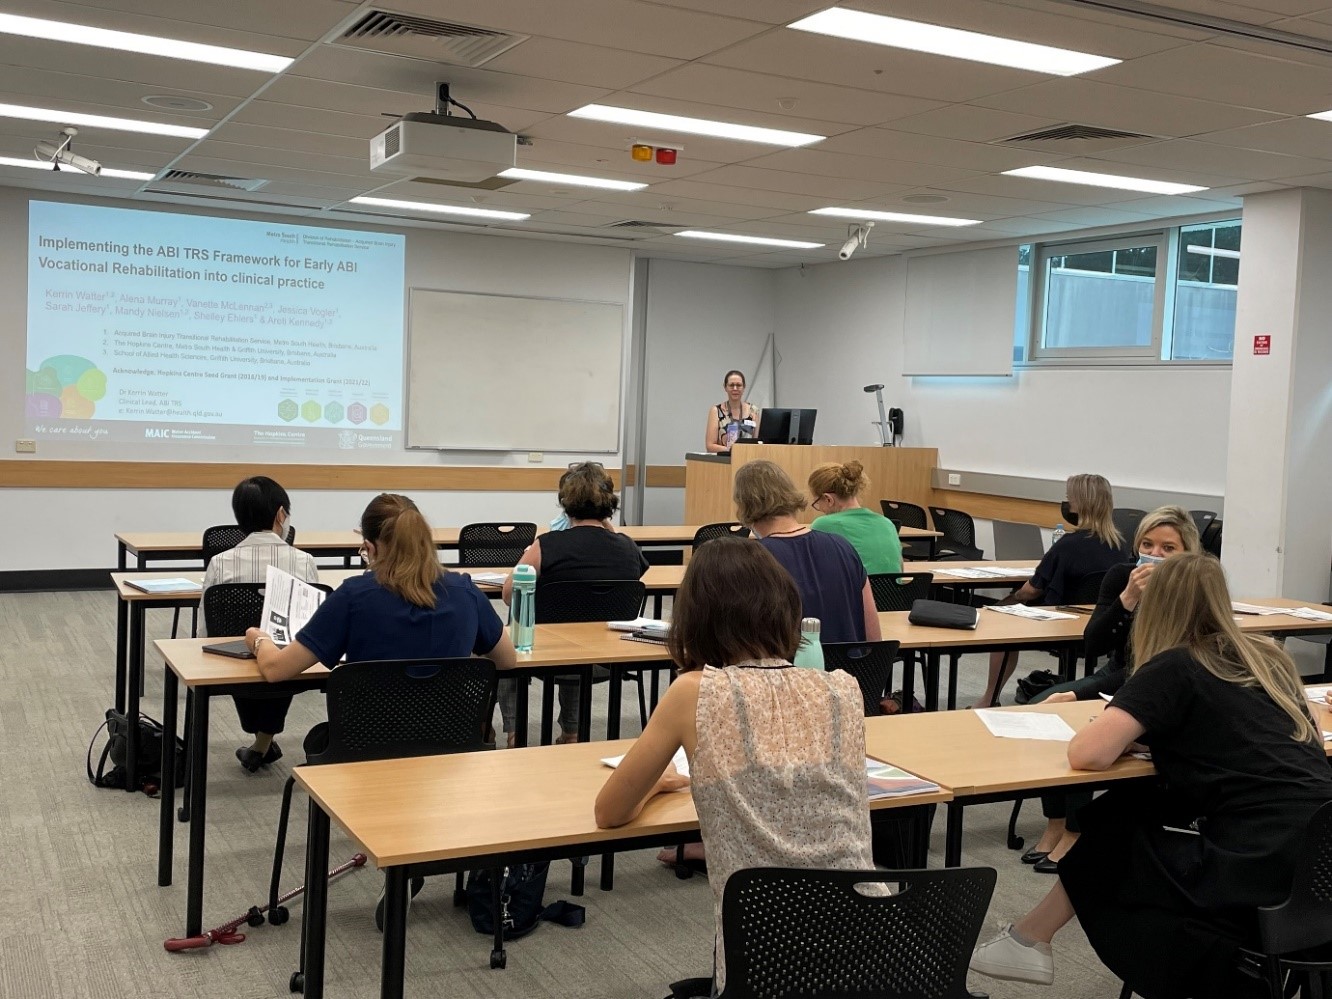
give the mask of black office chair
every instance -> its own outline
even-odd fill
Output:
[[[943,534],[942,538],[937,540],[935,548],[935,558],[942,560],[984,560],[984,551],[976,547],[975,527],[973,518],[965,512],[948,508],[930,506],[929,510],[934,524],[934,528]]]
[[[464,525],[459,531],[459,567],[507,567],[517,565],[523,553],[535,540],[537,527],[535,523],[512,522],[484,522]]]
[[[494,748],[483,739],[495,681],[495,666],[490,660],[469,657],[355,662],[339,666],[330,673],[326,687],[328,723],[315,726],[305,739],[306,766],[479,751]],[[284,786],[271,876],[268,919],[275,926],[288,921],[289,911],[277,902],[294,781],[290,776]],[[456,892],[462,889],[462,874],[458,874]],[[413,895],[419,890],[419,884],[413,884]]]
[[[209,587],[203,592],[202,607],[206,631],[210,636],[223,637],[243,635],[247,629],[259,625],[263,608],[265,583],[221,583]]]
[[[881,612],[910,611],[916,599],[929,599],[933,577],[931,573],[885,573],[868,575],[877,610]]]
[[[1217,518],[1208,527],[1200,539],[1203,549],[1217,558],[1221,558],[1222,546],[1223,520]]]
[[[856,679],[861,689],[865,717],[876,717],[884,714],[881,703],[890,690],[894,664],[897,660],[900,643],[896,640],[858,643],[824,643],[822,647],[826,671],[844,670]]]
[[[969,963],[997,880],[992,868],[888,871],[840,871],[809,869],[757,868],[735,872],[727,881],[723,898],[722,929],[727,981],[720,999],[779,999],[786,996],[851,997],[858,999],[904,999],[928,995],[936,999],[970,999],[966,981]],[[863,892],[877,886],[896,892]]]
[[[902,527],[910,527],[929,530],[929,523],[925,509],[920,506],[903,501],[887,500],[880,500],[881,511],[883,515],[893,521],[900,533]],[[903,540],[901,544],[903,559],[909,561],[922,561],[931,559],[932,548],[927,541],[911,541]]]
[[[1133,508],[1115,508],[1112,512],[1112,519],[1115,526],[1123,538],[1123,546],[1126,556],[1130,558],[1136,558],[1136,553],[1133,548],[1133,540],[1140,522],[1146,515],[1147,511]]]
[[[692,546],[695,550],[701,545],[709,541],[723,537],[749,538],[751,534],[750,529],[737,522],[727,522],[704,525],[697,530],[692,541]]]
[[[1211,525],[1217,519],[1217,515],[1214,511],[1194,510],[1189,511],[1201,539]]]

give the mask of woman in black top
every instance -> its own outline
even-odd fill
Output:
[[[650,566],[633,539],[617,533],[611,520],[619,506],[613,482],[600,463],[584,462],[570,467],[559,480],[559,501],[569,520],[569,528],[540,535],[524,552],[519,561],[537,571],[536,605],[540,607],[542,586],[556,582],[582,580],[638,580]],[[561,735],[557,743],[577,742],[579,722],[578,690],[576,684],[561,683],[559,689]],[[513,724],[516,692],[511,688],[500,693],[499,702],[509,746],[514,746],[516,739]],[[503,598],[506,605],[511,601],[513,578],[511,573],[503,585]]]
[[[1128,640],[1136,606],[1157,563],[1176,554],[1202,551],[1196,526],[1189,512],[1178,506],[1164,506],[1146,515],[1137,527],[1133,546],[1138,553],[1138,563],[1121,563],[1107,571],[1100,590],[1098,601],[1084,632],[1085,654],[1089,657],[1108,657],[1092,676],[1054,685],[1031,699],[1031,703],[1096,699],[1101,694],[1114,695],[1127,679]],[[1057,873],[1057,864],[1076,841],[1078,830],[1076,812],[1091,800],[1091,793],[1076,792],[1042,795],[1043,812],[1049,823],[1037,844],[1020,858],[1040,873]]]
[[[1056,605],[1068,603],[1084,578],[1104,572],[1123,559],[1123,540],[1113,522],[1113,498],[1109,482],[1103,476],[1085,473],[1072,476],[1067,480],[1063,514],[1074,528],[1053,544],[1039,563],[1030,580],[1001,602],[1005,604]],[[991,654],[989,675],[986,690],[971,707],[987,708],[996,704],[1004,686],[1016,667],[1018,656],[1017,652]]]
[[[1153,999],[1245,996],[1256,984],[1238,971],[1239,948],[1255,943],[1254,907],[1277,903],[1289,895],[1294,864],[1304,830],[1314,812],[1332,798],[1332,770],[1293,661],[1271,640],[1243,635],[1236,626],[1221,565],[1208,555],[1185,553],[1159,564],[1141,601],[1132,630],[1132,674],[1101,716],[1082,729],[1068,745],[1069,765],[1076,769],[1104,771],[1140,742],[1150,749],[1160,780],[1154,788],[1135,784],[1110,790],[1082,812],[1083,835],[1059,865],[1059,881],[1037,907],[973,954],[971,969],[993,977],[1047,984],[1054,980],[1050,940],[1075,914],[1102,962],[1138,994]]]

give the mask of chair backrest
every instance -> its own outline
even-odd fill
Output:
[[[792,997],[895,999],[930,996],[934,999],[967,999],[967,967],[984,920],[997,878],[990,867],[890,872],[760,868],[735,872],[725,883],[722,920],[727,982],[722,999],[786,999]],[[876,886],[899,886],[899,892],[890,895]]]
[[[205,627],[208,635],[216,637],[243,635],[248,628],[259,626],[262,614],[265,583],[222,583],[208,587],[203,594],[202,605]]]
[[[1077,581],[1065,597],[1066,602],[1070,604],[1093,604],[1098,601],[1101,585],[1107,572],[1103,571],[1084,576]]]
[[[1125,552],[1136,557],[1133,544],[1133,540],[1140,522],[1146,515],[1147,511],[1133,508],[1115,508],[1112,512],[1112,521],[1123,537],[1123,545]]]
[[[1296,860],[1290,895],[1282,903],[1257,909],[1259,930],[1264,952],[1270,954],[1281,954],[1332,944],[1332,801],[1322,805],[1313,816],[1306,829]]]
[[[897,501],[884,499],[880,501],[881,510],[884,516],[904,526],[922,529],[928,529],[929,525],[925,509],[920,506],[902,501]]]
[[[869,575],[869,580],[877,611],[881,612],[894,611],[909,611],[916,599],[929,599],[933,577],[931,573],[887,573]]]
[[[697,530],[692,541],[692,547],[695,548],[709,541],[723,537],[749,538],[751,534],[750,530],[742,524],[735,522],[705,524]]]
[[[1040,528],[1033,524],[1019,523],[996,520],[992,522],[994,542],[994,558],[999,561],[1037,559],[1042,558],[1045,550]]]
[[[1203,549],[1218,558],[1221,556],[1222,546],[1223,520],[1219,519],[1214,519],[1200,538]]]
[[[327,682],[328,748],[308,761],[320,764],[474,751],[489,748],[483,737],[496,679],[496,669],[490,660],[470,657],[356,662],[342,665],[332,671]]]
[[[888,692],[887,687],[892,675],[894,662],[897,657],[900,645],[897,640],[859,643],[828,643],[822,645],[825,667],[825,671],[844,670],[856,679],[861,689],[865,717],[876,717],[883,714],[881,702]]]
[[[1202,537],[1217,517],[1217,512],[1201,510],[1191,510],[1189,512],[1194,522],[1200,537]]]
[[[202,536],[201,548],[205,568],[217,554],[232,549],[244,539],[247,535],[243,529],[236,525],[219,525],[205,529]]]
[[[930,506],[929,510],[934,524],[934,529],[942,533],[945,541],[950,541],[969,548],[976,548],[974,519],[968,513],[948,508]]]
[[[511,522],[468,523],[459,530],[459,565],[463,567],[486,566],[500,567],[517,565],[522,553],[535,541],[537,526],[533,523]]]
[[[631,620],[639,616],[645,597],[645,584],[639,580],[575,581],[563,581],[544,583],[538,578],[535,599],[535,623],[542,624]]]

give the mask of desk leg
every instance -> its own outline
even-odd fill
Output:
[[[659,702],[660,694],[660,670],[655,664],[650,668],[651,680],[649,708],[649,719],[655,711]],[[1332,657],[1332,644],[1329,644],[1329,656]],[[1332,672],[1332,667],[1329,667],[1329,672]]]
[[[183,763],[185,778],[182,790],[182,799],[181,806],[177,813],[178,821],[185,823],[189,821],[190,815],[191,786],[193,777],[192,756],[192,743],[194,700],[187,690],[183,731],[183,737],[185,744],[185,751]]]
[[[178,683],[176,675],[170,667],[164,669],[164,696],[162,717],[164,734],[162,749],[162,782],[160,792],[159,838],[158,849],[158,886],[169,886],[172,881],[175,794],[177,709],[178,693]]]
[[[901,708],[902,713],[909,715],[912,711],[914,706],[914,687],[916,658],[914,654],[908,654],[904,661],[903,682],[903,702]]]
[[[963,822],[963,804],[954,801],[947,804],[947,817],[944,864],[949,868],[955,868],[961,866]]]
[[[130,609],[130,623],[128,657],[128,672],[126,688],[127,702],[126,714],[127,720],[126,745],[126,790],[132,793],[139,790],[138,775],[138,758],[140,695],[144,665],[144,638],[145,604],[136,601]]]
[[[617,663],[606,664],[610,671],[608,698],[607,740],[614,740],[620,738],[623,673],[621,665]]]
[[[118,599],[116,619],[116,656],[115,661],[116,679],[115,708],[117,712],[124,713],[126,709],[126,696],[128,669],[128,651],[129,602],[123,599]]]
[[[925,682],[925,709],[930,712],[937,711],[939,706],[940,654],[936,649],[929,649],[926,654],[924,684]]]
[[[579,725],[578,738],[581,743],[591,742],[591,715],[592,711],[593,665],[583,666],[579,673]],[[612,674],[611,683],[615,685],[617,674],[612,666]]]
[[[194,704],[191,746],[191,811],[189,841],[186,936],[195,936],[202,932],[202,922],[206,809],[207,758],[210,695],[206,687],[199,686],[190,691]],[[324,869],[318,868],[323,875]]]
[[[328,891],[329,817],[312,798],[309,803],[305,881],[306,891],[303,908],[302,949],[302,964],[305,999],[323,999],[324,987],[324,961]],[[403,904],[405,922],[405,897]]]
[[[520,748],[528,746],[529,707],[528,702],[530,690],[530,677],[524,674],[513,679],[516,695],[514,723],[515,729],[515,745]]]
[[[408,902],[408,880],[406,867],[396,866],[385,869],[385,917],[382,946],[381,999],[402,999],[404,991],[405,963],[405,942]]]

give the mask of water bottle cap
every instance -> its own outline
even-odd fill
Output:
[[[531,565],[525,564],[517,564],[513,571],[513,578],[515,582],[535,582],[537,577],[536,571]]]
[[[821,633],[821,623],[820,619],[811,617],[802,618],[800,626],[802,633],[812,633],[817,634]]]

